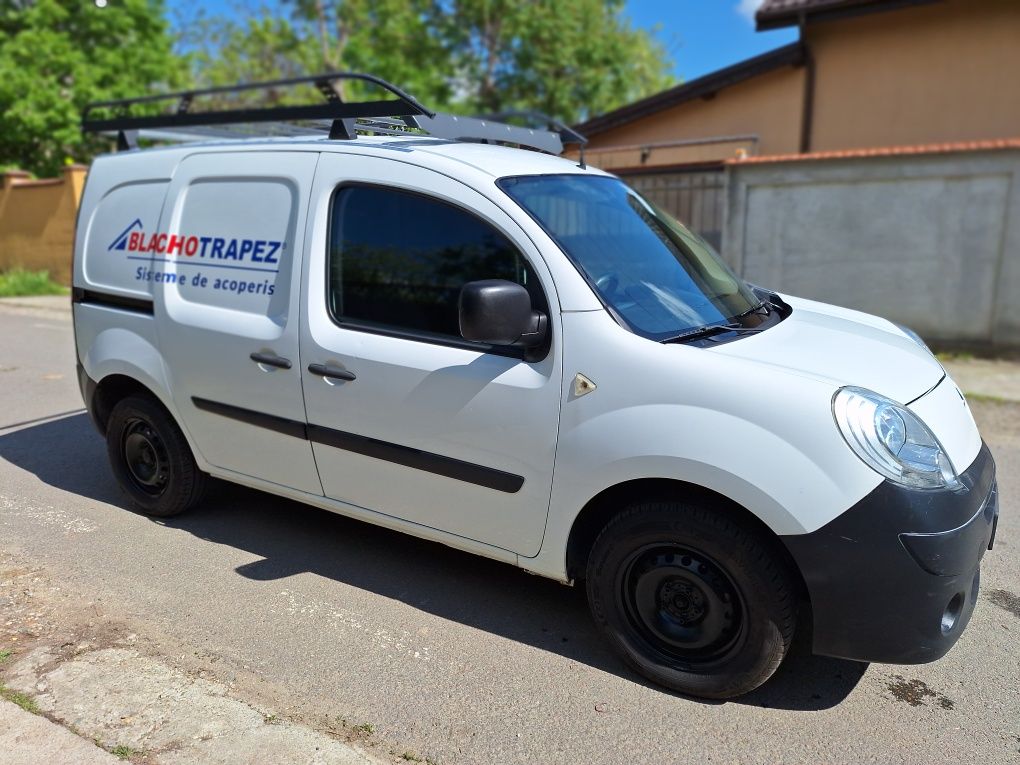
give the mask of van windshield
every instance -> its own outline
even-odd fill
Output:
[[[557,243],[593,287],[607,307],[633,332],[653,340],[669,340],[704,327],[732,322],[754,311],[761,304],[749,287],[733,273],[711,246],[669,215],[645,200],[618,179],[604,176],[550,175],[500,178],[498,185],[533,217]]]

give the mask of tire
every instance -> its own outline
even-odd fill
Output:
[[[634,670],[655,683],[687,695],[716,699],[732,698],[752,691],[771,677],[787,653],[794,634],[797,601],[794,583],[773,542],[749,525],[722,512],[683,502],[646,502],[629,507],[607,524],[593,545],[587,568],[587,593],[593,617],[613,647]]]
[[[199,470],[183,433],[163,406],[150,397],[130,396],[118,402],[113,408],[109,417],[106,434],[108,455],[118,484],[136,509],[147,515],[158,517],[171,517],[179,514],[200,502],[207,483],[207,476]]]

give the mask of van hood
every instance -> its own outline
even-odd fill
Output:
[[[941,364],[926,350],[891,322],[865,313],[783,295],[782,299],[794,309],[784,321],[760,333],[714,347],[711,352],[759,363],[839,386],[852,385],[867,388],[904,404],[911,402],[936,386],[945,374]]]

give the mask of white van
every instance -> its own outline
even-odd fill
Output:
[[[549,153],[494,144],[561,149],[563,134],[433,114],[404,93],[382,82],[392,99],[289,107],[192,111],[189,92],[170,115],[125,116],[141,99],[89,107],[84,128],[117,133],[122,150],[95,160],[82,198],[74,252],[73,300],[79,376],[86,406],[107,443],[114,474],[133,505],[148,515],[173,516],[198,503],[209,475],[483,555],[567,583],[584,580],[595,622],[625,661],[645,678],[683,693],[720,699],[747,693],[769,678],[785,656],[799,623],[816,653],[864,661],[915,663],[939,659],[960,638],[976,603],[981,555],[992,546],[997,516],[994,463],[960,391],[916,334],[880,318],[755,287],[739,280],[704,241],[610,174]],[[257,123],[278,137],[232,138],[222,124]],[[168,141],[172,145],[137,150],[137,131]],[[317,77],[321,90],[342,77],[379,82],[359,74]]]

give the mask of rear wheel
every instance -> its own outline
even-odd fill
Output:
[[[729,698],[749,692],[769,679],[785,656],[793,636],[796,617],[794,585],[773,543],[747,524],[700,506],[676,502],[634,504],[610,521],[595,542],[588,562],[587,591],[593,616],[617,652],[638,672],[658,684],[683,693],[710,698]]]
[[[136,508],[148,515],[163,517],[176,515],[195,505],[203,496],[207,476],[198,469],[183,433],[163,407],[150,397],[132,396],[119,401],[110,412],[107,429],[107,448],[112,468],[120,486]]]

